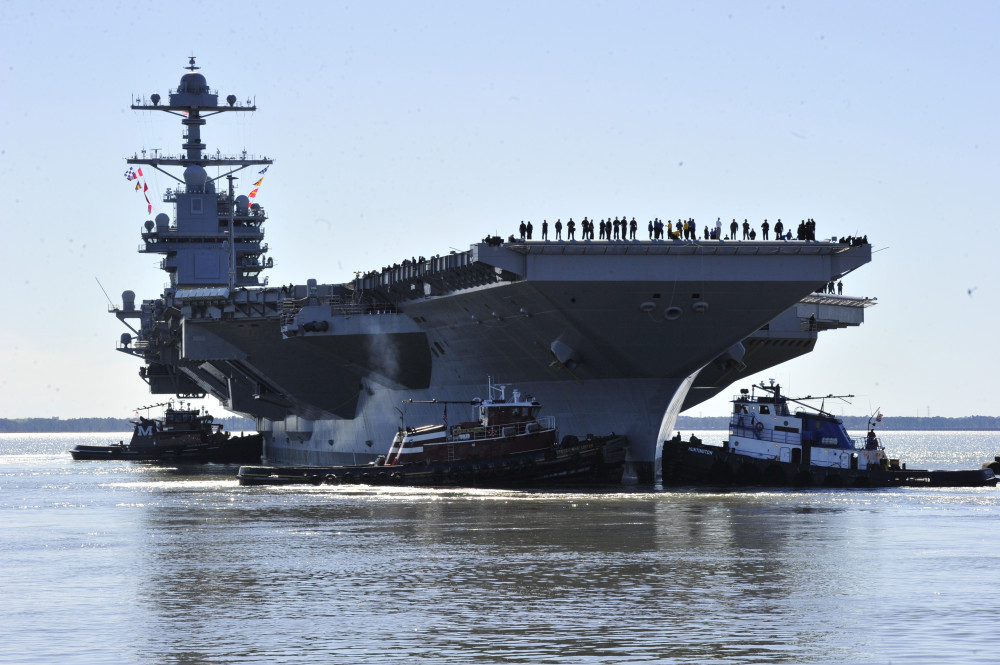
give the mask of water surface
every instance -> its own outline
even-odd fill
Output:
[[[342,487],[240,488],[226,466],[179,468],[128,462],[73,462],[65,451],[76,444],[115,441],[122,435],[0,435],[0,663],[412,663],[707,663],[995,663],[1000,610],[995,581],[1000,565],[1000,494],[996,488],[705,492],[691,489],[623,488],[602,492],[562,491],[531,492]],[[886,436],[891,456],[901,456],[912,467],[971,468],[1000,452],[1000,436],[993,433],[902,433]],[[707,441],[723,434],[699,432]]]

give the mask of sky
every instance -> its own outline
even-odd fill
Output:
[[[0,230],[0,278],[10,299],[0,331],[0,417],[129,417],[137,406],[158,402],[138,376],[138,360],[114,350],[123,327],[107,309],[128,288],[141,299],[158,297],[167,279],[157,256],[137,253],[146,204],[123,177],[126,157],[146,148],[179,153],[182,127],[172,115],[130,111],[131,100],[176,87],[192,54],[213,89],[256,101],[258,113],[220,115],[202,131],[209,151],[261,153],[275,159],[256,199],[266,208],[271,283],[338,282],[411,256],[463,250],[489,233],[512,234],[520,220],[620,216],[672,219],[817,219],[818,236],[867,235],[873,246],[873,262],[844,279],[845,294],[877,297],[862,327],[823,333],[813,353],[741,382],[687,415],[723,415],[738,388],[773,376],[789,394],[855,394],[838,412],[915,416],[998,415],[998,257],[1000,4],[993,2],[500,2],[130,3],[0,0]],[[151,193],[161,197],[169,179],[149,177]],[[156,197],[154,214],[170,209]]]

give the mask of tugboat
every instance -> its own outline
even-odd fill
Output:
[[[163,419],[140,417],[132,422],[134,426],[133,435],[128,445],[121,442],[107,446],[79,445],[70,451],[74,460],[99,460],[120,459],[150,461],[172,461],[230,463],[257,463],[261,462],[262,438],[260,434],[235,437],[224,431],[222,423],[215,423],[213,417],[204,410],[174,408],[173,401],[141,408],[146,410],[166,406]]]
[[[697,484],[751,486],[755,485],[803,487],[894,487],[898,486],[951,487],[994,486],[998,480],[990,468],[953,471],[908,470],[898,459],[889,459],[874,430],[880,417],[870,418],[867,436],[863,441],[856,441],[849,436],[841,420],[802,401],[810,398],[791,399],[781,394],[780,386],[772,381],[770,387],[762,383],[751,390],[742,389],[740,395],[731,401],[734,405],[729,426],[729,439],[720,446],[705,445],[693,436],[690,441],[682,441],[679,434],[663,444],[662,475],[664,485]],[[807,409],[791,412],[792,402]],[[822,399],[850,397],[830,395]]]
[[[330,484],[388,484],[418,486],[541,486],[556,483],[621,483],[627,446],[626,437],[618,435],[576,437],[568,434],[559,440],[554,418],[538,416],[541,406],[537,400],[515,389],[506,398],[506,386],[489,381],[489,399],[474,399],[468,402],[423,401],[407,400],[403,403],[443,404],[443,423],[416,427],[401,425],[385,455],[366,465],[318,467],[314,466],[276,467],[243,466],[237,476],[241,485]],[[476,408],[477,420],[448,425],[447,404],[468,404]]]

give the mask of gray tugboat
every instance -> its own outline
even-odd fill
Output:
[[[892,487],[899,486],[944,487],[995,486],[998,480],[990,468],[948,471],[907,469],[899,460],[889,458],[875,432],[875,419],[869,419],[869,431],[864,440],[858,441],[849,436],[841,420],[823,410],[804,403],[808,398],[793,399],[782,395],[779,384],[762,384],[744,390],[734,400],[729,429],[729,439],[721,446],[706,445],[695,439],[683,441],[679,435],[663,443],[662,460],[662,476],[664,485],[699,484],[749,486]],[[791,405],[801,406],[793,412]]]
[[[133,434],[129,443],[120,442],[109,446],[79,445],[70,451],[74,460],[100,460],[119,459],[149,461],[163,461],[204,462],[237,464],[260,463],[262,451],[262,437],[258,434],[234,436],[225,431],[221,423],[215,423],[213,417],[204,410],[175,408],[172,402],[142,408],[166,407],[162,418],[151,418],[140,416],[132,422],[134,426]]]

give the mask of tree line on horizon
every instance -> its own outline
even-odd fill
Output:
[[[18,419],[0,418],[0,433],[49,433],[72,432],[131,432],[133,428],[132,420],[125,418],[95,418],[97,417],[64,419],[54,418],[22,418]],[[214,422],[222,424],[226,430],[234,432],[245,431],[256,431],[256,426],[253,420],[237,416],[215,418]]]

